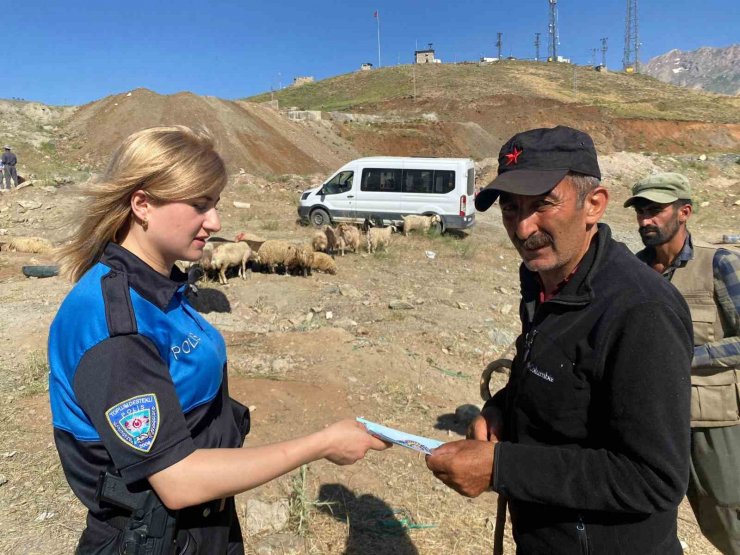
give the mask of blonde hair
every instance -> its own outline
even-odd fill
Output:
[[[62,274],[74,282],[78,281],[86,271],[99,261],[107,242],[121,240],[120,233],[127,230],[132,218],[131,203],[132,194],[139,190],[145,191],[152,201],[161,203],[190,200],[201,197],[210,191],[223,189],[227,181],[227,174],[223,160],[215,150],[213,138],[205,131],[197,132],[185,126],[152,127],[135,133],[126,138],[114,154],[103,177],[87,191],[80,222],[67,244],[57,250],[56,255]]]

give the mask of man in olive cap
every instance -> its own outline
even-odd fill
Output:
[[[609,192],[602,185],[594,142],[586,133],[563,126],[547,129],[534,129],[515,135],[500,149],[498,177],[476,196],[476,209],[484,212],[498,199],[504,227],[522,259],[520,317],[522,326],[508,384],[491,398],[469,428],[469,439],[450,442],[434,450],[426,462],[437,477],[461,494],[474,497],[491,488],[508,501],[518,554],[571,555],[575,553],[680,555],[682,551],[677,535],[677,508],[686,491],[689,462],[689,431],[691,324],[688,308],[678,292],[611,237],[609,226],[599,223],[608,203]]]
[[[686,226],[692,214],[692,192],[688,179],[679,173],[660,173],[646,178],[635,184],[631,196],[623,205],[635,209],[640,236],[646,248],[637,254],[638,258],[668,279],[685,297],[691,310],[695,348],[692,362],[691,443],[691,463],[688,497],[703,534],[725,555],[740,555],[740,367],[740,256],[735,252],[694,240]]]
[[[18,180],[16,168],[17,158],[15,154],[11,150],[11,146],[5,145],[1,161],[2,161],[5,182],[8,189],[11,189],[11,178],[15,188],[18,186]]]

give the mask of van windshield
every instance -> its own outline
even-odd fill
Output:
[[[334,176],[331,180],[324,184],[322,188],[322,193],[327,195],[343,193],[350,191],[352,189],[353,175],[353,171],[343,171]]]

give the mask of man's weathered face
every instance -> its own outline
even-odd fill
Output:
[[[679,208],[672,203],[663,204],[650,201],[646,199],[637,199],[633,205],[636,213],[637,222],[639,227],[638,231],[645,246],[650,247],[661,245],[671,240],[679,231],[681,224],[679,216]]]
[[[499,199],[503,223],[512,242],[529,270],[541,273],[555,272],[565,267],[571,267],[579,262],[588,231],[585,209],[578,206],[576,189],[567,176],[556,187],[546,194],[534,196],[527,196],[502,192]]]

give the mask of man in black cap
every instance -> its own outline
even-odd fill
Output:
[[[16,168],[17,158],[15,154],[11,151],[11,147],[5,144],[4,148],[4,152],[1,159],[3,167],[4,176],[7,189],[11,189],[11,178],[15,188],[18,187],[18,180]]]
[[[608,192],[600,183],[601,176],[593,143],[588,134],[566,127],[536,129],[517,134],[501,148],[497,178],[476,196],[476,209],[485,211],[498,199],[505,229],[522,258],[520,315],[522,326],[508,384],[487,402],[480,416],[471,425],[469,439],[445,444],[427,458],[427,465],[440,480],[464,495],[474,497],[491,488],[508,501],[518,554],[682,554],[677,534],[677,508],[686,491],[689,463],[689,381],[692,346],[691,323],[687,306],[677,291],[612,238],[608,226],[598,223],[608,204]]]

